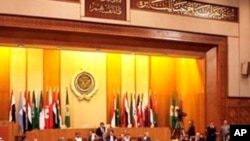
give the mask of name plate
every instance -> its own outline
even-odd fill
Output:
[[[124,20],[126,20],[126,0],[85,0],[85,16],[88,17],[104,18],[107,19]]]

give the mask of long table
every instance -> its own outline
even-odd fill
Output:
[[[75,135],[76,132],[79,132],[83,138],[87,138],[88,134],[90,130],[96,130],[92,128],[84,128],[82,129],[55,129],[37,130],[33,130],[26,133],[26,136],[28,140],[33,141],[34,139],[38,139],[38,141],[56,141],[59,139],[57,138],[63,137],[67,140],[69,141],[73,139]],[[111,128],[113,129],[116,136],[119,136],[126,130],[130,133],[131,137],[136,138],[143,136],[144,132],[149,132],[150,135],[152,139],[152,141],[170,141],[170,137],[171,137],[169,128],[165,127],[159,127],[155,128]]]

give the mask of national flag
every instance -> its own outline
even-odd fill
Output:
[[[124,108],[125,113],[124,117],[125,115],[125,124],[126,122],[125,127],[127,127],[131,125],[130,119],[129,108],[129,104],[127,92],[126,92],[124,100],[124,106],[125,110]]]
[[[52,91],[51,89],[49,92],[49,127],[51,130],[54,126],[54,121],[53,114],[54,116],[53,111],[53,107],[55,103],[53,102]]]
[[[132,127],[134,125],[133,116],[133,95],[131,92],[130,96],[130,100],[129,113],[130,126]]]
[[[125,101],[125,97],[123,93],[122,95],[121,99],[122,97],[121,104],[121,125],[122,127],[126,127],[126,117],[125,104],[124,105]]]
[[[122,122],[122,127],[127,127],[129,124],[129,117],[128,119],[129,111],[129,106],[128,102],[127,93],[125,93],[122,98],[122,104],[121,102],[122,109],[121,107]]]
[[[139,109],[141,114],[140,121],[139,120],[140,126],[140,127],[144,127],[145,115],[144,111],[145,111],[144,103],[145,103],[144,101],[145,97],[144,99],[144,95],[142,92],[141,96],[140,105],[140,109]]]
[[[151,127],[156,127],[157,125],[157,102],[154,94],[154,96],[152,95],[150,95],[150,122],[151,126],[150,124]]]
[[[176,126],[173,128],[178,128],[176,129],[180,128],[180,124],[178,122],[178,114],[177,110],[181,109],[180,108],[179,106],[180,102],[178,96],[176,96],[175,101],[174,115],[175,123]]]
[[[143,112],[143,122],[145,127],[150,127],[150,114],[149,103],[149,99],[148,94],[145,94],[145,97],[143,97],[143,110],[142,108]]]
[[[137,95],[136,97],[136,92],[133,97],[133,101],[132,99],[133,105],[132,103],[133,107],[132,109],[133,111],[133,123],[134,127],[135,127],[139,126],[137,124],[138,119],[137,114],[136,99]]]
[[[9,122],[14,122],[15,124],[16,120],[16,113],[15,100],[13,92],[13,91],[12,89],[11,96],[10,110],[9,113]]]
[[[56,91],[55,95],[54,93],[54,98],[55,104],[54,105],[56,106],[53,107],[54,115],[54,128],[60,128],[62,123],[61,122],[61,113],[60,108],[61,110],[60,106],[61,108],[60,103],[61,103],[60,100],[60,92],[58,91]]]
[[[45,114],[44,107],[43,94],[41,90],[40,96],[39,111],[39,127],[40,129],[44,129],[45,127]]]
[[[169,125],[170,123],[170,128],[173,129],[175,128],[175,114],[174,109],[175,111],[174,100],[173,95],[171,95],[170,100],[170,115],[169,120],[170,118],[170,122]]]
[[[111,120],[111,127],[116,127],[116,112],[117,108],[116,110],[117,105],[116,107],[116,100],[117,102],[116,98],[117,100],[116,96],[113,96],[113,103],[111,109],[111,117],[112,115]]]
[[[25,90],[23,100],[23,107],[22,105],[23,111],[23,115],[22,113],[23,117],[23,121],[24,129],[24,134],[28,129],[28,117],[27,108],[27,104],[28,92],[29,91]]]
[[[116,118],[115,116],[116,120],[115,119],[116,123],[116,127],[119,127],[121,124],[121,119],[120,114],[121,110],[120,105],[120,98],[119,94],[117,94],[116,103]]]
[[[45,125],[45,129],[49,129],[49,92],[50,91],[46,90],[44,98],[44,111]]]
[[[21,91],[19,94],[18,110],[18,117],[17,115],[19,125],[22,133],[25,133],[25,125],[23,121],[24,121],[23,118],[24,118],[23,114],[24,116],[23,105],[24,107],[23,102],[23,95]]]
[[[34,129],[38,129],[39,127],[39,114],[37,101],[36,97],[37,98],[35,91],[33,91],[32,98],[32,128]]]
[[[26,101],[27,117],[27,122],[28,126],[27,130],[29,131],[32,130],[32,111],[31,100],[30,91],[28,91],[28,96],[25,98],[27,98]]]
[[[62,125],[62,121],[61,108],[61,96],[60,91],[58,91],[58,95],[57,104],[58,115],[59,123],[59,127],[60,129]]]
[[[65,110],[66,108],[65,113],[65,123],[66,127],[70,127],[70,111],[69,102],[68,89],[66,89],[66,105]]]
[[[140,94],[138,94],[137,97],[137,101],[136,105],[137,109],[136,108],[137,112],[137,124],[138,122],[137,126],[142,126],[141,122],[142,120],[142,109],[141,111],[142,107],[141,101]]]
[[[158,106],[156,96],[155,94],[152,98],[152,102],[153,116],[154,127],[157,127],[158,123],[158,115],[157,114],[158,110]]]

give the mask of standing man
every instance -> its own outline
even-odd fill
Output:
[[[216,127],[215,127],[213,122],[211,121],[209,125],[206,130],[207,136],[207,141],[216,141]]]
[[[230,126],[227,121],[228,120],[224,120],[223,125],[222,125],[220,130],[221,136],[221,141],[226,141],[226,137],[228,133],[229,135],[230,130]]]
[[[96,134],[99,141],[103,141],[103,135],[105,134],[106,130],[106,129],[103,122],[101,122],[100,125],[96,130]]]
[[[189,124],[188,131],[187,130],[188,137],[189,139],[195,136],[196,133],[194,124],[193,120],[189,120]]]

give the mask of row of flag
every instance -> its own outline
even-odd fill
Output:
[[[11,122],[15,122],[17,121],[19,125],[22,132],[24,133],[33,129],[45,129],[60,128],[62,127],[61,106],[60,96],[60,92],[55,90],[54,91],[50,90],[48,90],[44,93],[41,91],[40,95],[35,92],[36,91],[31,92],[26,90],[27,91],[21,92],[19,94],[18,108],[16,111],[15,100],[13,92],[11,94],[11,101],[9,115],[9,121]],[[66,89],[66,102],[65,119],[65,123],[64,123],[66,127],[70,127],[69,101],[68,92]],[[17,114],[17,119],[16,117]]]
[[[157,106],[156,95],[142,94],[132,94],[128,95],[128,93],[126,93],[122,95],[118,94],[114,94],[113,97],[113,102],[111,110],[111,127],[156,127],[157,125]]]

